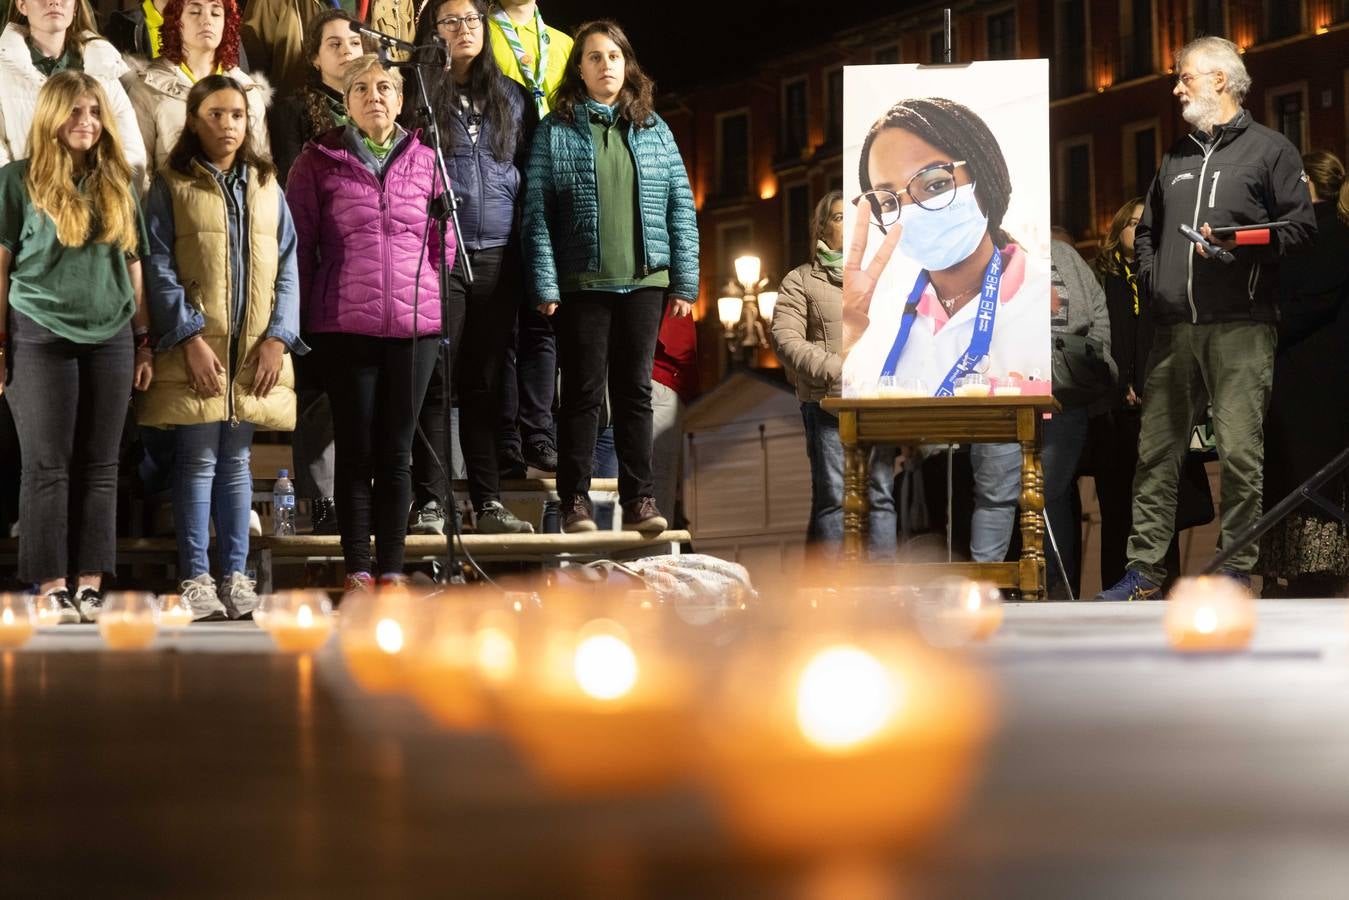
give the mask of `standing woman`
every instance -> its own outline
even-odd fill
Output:
[[[164,9],[160,54],[145,70],[127,81],[152,172],[166,164],[186,121],[188,93],[196,82],[212,74],[226,74],[243,87],[248,97],[249,132],[259,148],[267,148],[266,112],[271,96],[270,87],[258,76],[250,76],[239,68],[239,11],[235,0],[171,0]]]
[[[1264,509],[1271,508],[1349,445],[1349,418],[1343,398],[1343,386],[1349,378],[1349,224],[1349,188],[1343,163],[1329,151],[1307,153],[1302,160],[1309,181],[1317,227],[1315,244],[1280,268],[1281,315],[1270,406],[1265,422]],[[1349,530],[1343,522],[1307,502],[1280,521],[1262,538],[1258,570],[1265,578],[1265,596],[1322,597],[1343,595],[1349,568]],[[1341,507],[1349,500],[1349,485],[1342,474],[1319,488],[1320,493]],[[1278,579],[1287,583],[1273,590]]]
[[[284,97],[272,107],[269,117],[272,157],[283,185],[291,167],[308,141],[346,122],[347,115],[343,94],[343,77],[349,62],[365,54],[364,38],[350,30],[351,14],[341,9],[327,9],[315,16],[306,27],[303,49],[304,57],[312,67],[306,85]]]
[[[417,44],[426,45],[437,35],[448,49],[449,67],[438,70],[423,66],[418,75],[427,78],[449,176],[459,199],[460,253],[467,253],[475,276],[471,284],[465,281],[461,264],[449,274],[450,356],[457,381],[454,387],[461,406],[460,435],[478,533],[532,533],[532,526],[516,517],[501,504],[497,438],[502,401],[502,361],[512,343],[523,285],[518,228],[525,151],[536,120],[534,105],[522,87],[501,73],[488,43],[487,6],[482,0],[445,0],[426,5],[419,25]],[[443,530],[447,498],[442,473],[418,440],[413,453],[416,531]],[[441,452],[445,430],[443,404],[447,385],[438,359],[420,416],[421,427],[437,454]]]
[[[146,254],[145,229],[138,209],[133,171],[120,147],[116,123],[105,118],[109,98],[98,80],[79,71],[67,71],[51,76],[39,93],[28,142],[32,156],[0,168],[0,324],[0,389],[8,396],[20,438],[23,467],[20,503],[19,578],[35,583],[60,606],[63,622],[93,621],[102,606],[102,575],[115,570],[118,449],[131,389],[147,389],[152,370],[140,261]],[[73,568],[79,579],[73,599],[66,579]]]
[[[307,352],[298,337],[299,301],[295,261],[295,231],[272,165],[256,148],[249,133],[245,90],[226,75],[211,75],[196,83],[188,94],[186,125],[166,165],[158,171],[145,204],[151,249],[147,269],[148,298],[159,354],[159,378],[138,407],[140,425],[174,428],[175,446],[172,491],[183,596],[198,619],[247,618],[258,603],[253,581],[246,577],[252,485],[250,449],[255,429],[292,430],[295,422],[294,378],[287,351]],[[210,573],[209,526],[213,520],[218,541],[221,580],[218,588]]]
[[[441,191],[433,152],[395,122],[403,103],[402,77],[396,69],[387,72],[375,55],[365,55],[349,64],[344,91],[350,122],[308,143],[291,171],[286,192],[297,230],[302,320],[323,374],[334,415],[337,505],[349,590],[369,588],[375,571],[386,581],[401,580],[410,499],[410,454],[418,414],[437,353],[440,328],[438,269],[441,261],[436,227],[428,219],[428,202]],[[447,234],[444,265],[454,264],[455,238]],[[377,556],[372,566],[369,541],[373,525]]]
[[[107,99],[104,109],[105,120],[114,121],[121,141],[121,151],[139,181],[145,169],[146,153],[138,132],[133,108],[119,79],[129,71],[115,47],[97,36],[93,16],[85,0],[14,0],[9,8],[8,22],[0,38],[0,166],[27,157],[38,91],[49,78],[60,71],[79,70],[98,81]]]
[[[527,173],[524,236],[531,280],[530,297],[543,314],[556,315],[562,380],[557,481],[565,532],[595,530],[588,493],[599,418],[607,384],[612,411],[624,528],[657,533],[668,525],[653,499],[651,377],[654,352],[662,315],[688,316],[698,289],[698,238],[695,206],[686,171],[671,131],[652,108],[653,82],[642,72],[623,29],[608,19],[581,26],[550,112],[536,132]]]

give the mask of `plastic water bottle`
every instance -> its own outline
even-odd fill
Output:
[[[296,535],[295,518],[295,507],[296,497],[294,488],[289,478],[287,469],[281,469],[275,482],[273,493],[273,514],[274,534],[278,536]]]

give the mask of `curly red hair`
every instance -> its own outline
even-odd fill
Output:
[[[181,16],[188,0],[170,0],[163,12],[163,23],[160,29],[161,45],[161,57],[175,64],[182,64],[185,59],[181,30]],[[238,66],[240,41],[240,13],[236,0],[219,0],[225,10],[225,25],[221,41],[215,55],[215,63],[225,72]]]

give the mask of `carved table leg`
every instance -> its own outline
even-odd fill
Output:
[[[868,448],[858,442],[857,415],[856,411],[842,411],[839,418],[839,433],[844,452],[843,547],[843,559],[851,561],[864,559],[864,544],[865,524],[868,517],[867,464]]]
[[[1044,506],[1043,481],[1037,423],[1034,438],[1022,441],[1021,509],[1022,554],[1020,560],[1020,582],[1022,597],[1027,600],[1043,600],[1046,593],[1046,574],[1043,547],[1044,532],[1043,515]]]

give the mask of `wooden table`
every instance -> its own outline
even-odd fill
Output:
[[[925,444],[1018,442],[1022,449],[1020,518],[1023,548],[1018,563],[941,563],[910,567],[957,573],[1019,592],[1024,599],[1044,600],[1046,588],[1043,511],[1044,501],[1040,446],[1043,414],[1059,408],[1051,396],[1019,396],[1015,397],[935,398],[825,399],[823,408],[837,415],[844,454],[844,559],[863,560],[868,516],[867,458],[870,447],[876,444],[915,445]]]

